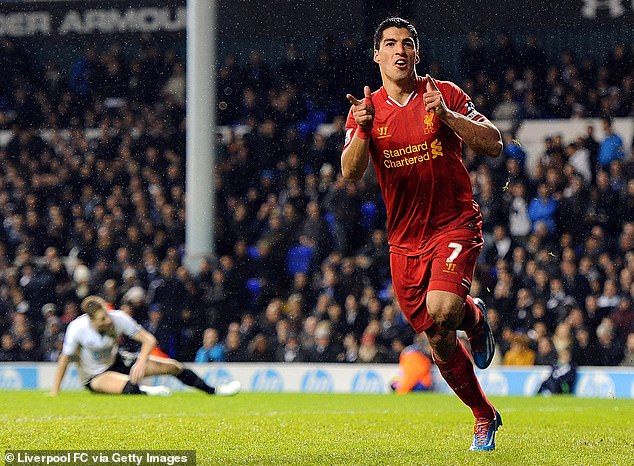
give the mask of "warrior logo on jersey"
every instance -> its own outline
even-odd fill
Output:
[[[425,134],[428,134],[433,133],[434,129],[434,118],[435,114],[434,113],[430,113],[424,116],[425,131]]]
[[[377,133],[378,133],[377,139],[381,139],[386,138],[391,136],[392,135],[388,134],[388,127],[386,126],[382,127],[378,127],[377,129]]]

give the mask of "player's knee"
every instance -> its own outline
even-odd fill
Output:
[[[461,309],[452,302],[441,301],[440,302],[428,307],[428,313],[436,325],[448,330],[456,330],[462,322],[463,317],[461,314]]]
[[[177,375],[183,371],[184,367],[181,363],[175,360],[168,359],[170,360],[156,361],[158,364],[157,368],[157,372],[161,374],[173,375]]]
[[[184,370],[184,368],[183,364],[177,361],[174,361],[170,363],[171,370],[169,374],[176,375],[180,373]]]

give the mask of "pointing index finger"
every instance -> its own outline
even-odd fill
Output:
[[[349,102],[353,105],[359,105],[363,103],[350,94],[347,94],[346,97]]]
[[[426,74],[427,84],[431,89],[429,90],[432,90],[439,91],[439,90],[435,82],[432,77],[428,74]]]

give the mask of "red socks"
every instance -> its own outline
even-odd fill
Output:
[[[467,295],[465,300],[464,307],[465,313],[464,318],[458,329],[463,330],[470,336],[473,331],[482,318],[482,312],[478,306],[474,302],[471,296]]]
[[[457,345],[453,355],[446,361],[440,361],[433,357],[441,374],[450,387],[463,402],[470,407],[476,419],[482,418],[492,420],[495,416],[495,412],[493,407],[482,390],[474,372],[473,364],[468,354],[461,341],[457,339]]]

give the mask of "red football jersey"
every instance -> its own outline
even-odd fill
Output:
[[[427,112],[423,100],[425,89],[425,78],[418,77],[417,87],[403,106],[391,98],[383,87],[371,95],[375,110],[374,122],[371,132],[370,154],[378,178],[386,208],[388,220],[388,239],[390,251],[408,255],[418,255],[429,238],[442,230],[447,230],[471,224],[473,228],[481,228],[481,218],[479,206],[474,200],[469,175],[462,161],[462,140],[453,130],[439,120],[433,112]],[[469,96],[452,82],[434,80],[448,108],[476,121],[486,121],[485,117],[477,112]],[[347,117],[345,150],[358,127],[350,111]]]

